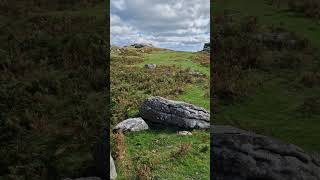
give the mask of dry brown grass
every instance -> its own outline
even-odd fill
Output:
[[[152,174],[151,171],[151,167],[145,164],[138,166],[137,171],[137,179],[142,180],[150,180],[152,179],[151,174]]]
[[[192,147],[192,144],[188,143],[184,144],[181,144],[178,150],[177,151],[173,151],[170,156],[172,160],[173,159],[177,159],[182,157],[186,155]]]
[[[210,66],[210,55],[208,56],[206,52],[202,52],[204,53],[199,53],[195,56],[193,60],[197,63],[199,63],[203,66],[208,67]]]
[[[127,146],[125,142],[125,137],[123,133],[114,133],[116,134],[112,134],[111,139],[112,139],[114,143],[112,148],[113,150],[112,152],[116,162],[119,167],[122,167],[117,169],[119,169],[123,170],[122,174],[127,178],[125,179],[130,179],[132,175],[131,173],[132,169],[132,163],[130,159],[128,157],[127,150]]]

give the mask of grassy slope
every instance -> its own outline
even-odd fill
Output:
[[[298,112],[298,108],[303,104],[305,98],[315,96],[320,92],[320,88],[291,88],[294,81],[294,77],[298,77],[298,73],[294,71],[288,72],[286,76],[274,70],[270,76],[275,76],[255,89],[256,93],[251,94],[247,99],[240,103],[239,102],[233,105],[226,106],[222,112],[217,115],[217,124],[232,124],[276,137],[291,143],[299,145],[311,151],[320,151],[320,141],[317,140],[320,138],[319,130],[320,124],[320,116],[315,114],[306,115],[302,115]],[[213,4],[213,12],[218,13],[225,9],[232,9],[240,12],[241,14],[255,16],[259,17],[259,22],[268,25],[276,25],[283,24],[281,26],[290,31],[293,31],[310,40],[313,46],[320,48],[320,41],[319,37],[320,31],[320,25],[313,20],[302,17],[298,15],[293,15],[283,10],[279,11],[274,7],[267,5],[265,1],[261,0],[247,0],[243,1],[231,0],[226,0]],[[288,77],[288,75],[293,77]]]
[[[14,179],[59,179],[65,177],[76,177],[95,174],[86,168],[94,165],[91,146],[94,142],[91,136],[95,136],[100,130],[102,117],[106,114],[99,111],[105,108],[104,85],[100,86],[98,81],[103,80],[104,76],[91,73],[91,77],[96,79],[98,83],[93,83],[86,72],[80,71],[85,69],[88,73],[92,68],[96,72],[103,72],[104,68],[100,60],[103,55],[96,52],[92,55],[88,53],[81,54],[83,51],[74,46],[73,52],[82,57],[80,62],[74,64],[75,68],[67,68],[68,63],[63,64],[59,61],[72,61],[67,47],[72,43],[72,37],[77,36],[77,44],[84,43],[88,35],[99,36],[105,31],[104,21],[104,3],[98,3],[92,7],[77,7],[73,10],[67,9],[62,11],[42,9],[36,12],[31,7],[26,15],[18,15],[11,20],[11,16],[0,16],[2,25],[10,22],[9,31],[15,35],[18,40],[25,44],[31,38],[30,48],[25,48],[22,52],[27,71],[19,70],[12,79],[7,80],[6,84],[13,82],[19,82],[20,90],[24,95],[16,95],[19,99],[13,102],[18,105],[14,107],[23,109],[26,113],[14,112],[14,108],[9,109],[12,113],[7,115],[9,120],[13,116],[17,116],[20,120],[30,116],[30,122],[26,122],[30,128],[19,127],[19,131],[13,131],[18,138],[13,137],[6,144],[0,148],[1,152],[6,154],[7,158],[2,160],[9,164],[0,164],[9,168],[1,167],[0,179],[10,177]],[[7,30],[0,36],[2,41],[1,48],[7,44],[7,40],[2,40],[7,38]],[[86,130],[91,131],[90,135],[85,133],[84,129],[77,129],[81,125],[89,123]],[[84,63],[85,58],[94,63],[96,67],[89,66]],[[30,86],[30,88],[39,87],[33,94],[24,88]],[[11,64],[20,66],[14,54]],[[65,19],[77,19],[68,24],[62,20]],[[42,17],[47,20],[42,24],[37,21]],[[54,30],[53,25],[61,27],[60,31]],[[8,88],[8,92],[16,93],[15,89]],[[87,142],[80,140],[79,135],[88,140]],[[38,127],[34,127],[37,122],[43,124]],[[92,50],[91,46],[86,48],[86,52]],[[56,89],[58,93],[52,93],[51,89]],[[81,83],[86,89],[79,89]],[[94,47],[97,42],[90,42]],[[87,29],[80,28],[85,24]],[[42,36],[35,36],[40,32]],[[6,152],[4,148],[11,149]],[[1,77],[6,77],[4,72]],[[6,88],[0,88],[5,92]],[[77,91],[78,97],[74,96]],[[6,59],[1,59],[1,63]],[[68,75],[73,74],[73,78]],[[10,132],[10,128],[5,128]],[[55,35],[50,34],[49,31]]]
[[[192,59],[195,55],[195,53],[189,52],[164,51],[160,51],[162,52],[151,53],[153,54],[147,54],[143,63],[138,64],[138,66],[143,67],[144,64],[170,65],[176,65],[185,68],[190,68],[194,71],[199,72],[208,76],[209,76],[210,72],[208,67],[203,66],[198,63],[195,63]],[[205,97],[205,91],[209,90],[204,88],[205,84],[201,83],[197,83],[192,85],[188,87],[185,92],[177,97],[177,100],[179,100],[194,104],[207,109],[208,110],[210,110],[210,105],[209,98]]]
[[[193,131],[193,136],[177,136],[176,132],[162,131],[146,131],[142,132],[129,134],[125,137],[128,150],[129,159],[131,160],[133,167],[138,168],[144,165],[150,167],[152,172],[150,176],[154,178],[167,179],[209,179],[209,167],[210,162],[209,145],[210,134],[208,132],[200,131]],[[148,54],[144,54],[144,61],[133,65],[143,69],[143,64],[151,63],[159,66],[166,65],[176,65],[177,67],[188,68],[205,74],[209,74],[209,68],[192,61],[194,53],[187,52],[159,51]],[[181,94],[175,97],[174,99],[184,101],[198,105],[209,110],[209,98],[204,97],[205,91],[204,86],[206,85],[203,83],[196,83],[187,86],[188,88]],[[190,150],[188,150],[180,155],[175,155],[183,146],[187,146],[191,144]],[[125,169],[120,167],[119,170],[119,179],[125,179],[129,177],[125,175]],[[130,173],[134,174],[129,178],[134,178],[138,170],[134,170]]]
[[[302,14],[298,14],[288,11],[287,12],[287,8],[284,4],[278,9],[273,6],[268,5],[265,0],[244,0],[240,1],[232,0],[226,0],[224,1],[218,0],[218,3],[213,3],[213,14],[221,12],[225,9],[230,9],[235,10],[241,12],[241,14],[255,16],[259,17],[260,21],[265,24],[272,25],[280,25],[289,30],[292,30],[300,35],[305,37],[311,40],[311,41],[316,47],[320,47],[320,40],[319,35],[320,29],[320,25],[318,21],[313,19],[305,18]]]

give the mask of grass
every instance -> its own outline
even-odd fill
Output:
[[[194,71],[199,72],[206,75],[207,76],[209,76],[210,72],[209,67],[202,66],[202,65],[193,61],[197,53],[189,52],[164,51],[159,52],[153,53],[145,55],[143,63],[138,64],[137,66],[142,67],[146,64],[167,65],[176,65],[180,67],[187,68],[189,68]],[[204,108],[208,110],[210,109],[210,104],[209,99],[210,98],[205,96],[206,92],[209,92],[209,88],[205,89],[204,84],[205,83],[200,83],[196,84],[192,84],[185,88],[185,92],[181,95],[175,99],[179,100],[194,104]]]
[[[146,64],[168,65],[175,65],[180,66],[184,68],[190,68],[195,71],[208,75],[210,74],[209,69],[210,68],[202,66],[198,63],[196,63],[191,60],[195,57],[195,53],[191,52],[186,52],[166,51],[161,51],[159,52],[152,53],[150,54],[146,54],[144,58],[144,62],[137,65],[137,66],[142,67]]]
[[[209,81],[208,76],[209,72],[209,68],[202,65],[194,59],[201,54],[189,52],[179,52],[164,50],[157,50],[146,53],[141,51],[141,49],[128,48],[124,48],[117,52],[116,50],[111,53],[112,60],[111,63],[112,98],[115,102],[113,108],[114,121],[118,122],[127,118],[122,114],[127,114],[127,117],[133,117],[137,114],[139,106],[146,97],[158,95],[166,98],[188,102],[199,106],[209,110],[209,98],[205,95],[210,93],[208,87]],[[113,138],[114,144],[113,151],[125,151],[122,160],[116,160],[116,164],[118,171],[119,179],[209,179],[210,161],[209,145],[210,143],[210,133],[205,131],[193,131],[193,136],[179,136],[174,132],[166,130],[162,131],[152,130],[147,131],[127,134],[123,137],[125,143],[119,143],[119,138]],[[158,66],[153,70],[148,70],[144,68],[144,64],[155,64]],[[189,73],[193,71],[197,71],[205,75],[201,77],[194,77]]]
[[[42,7],[35,5],[30,5],[31,2],[41,2],[37,0],[29,1],[17,1],[13,0],[2,3],[1,7],[8,2],[9,6],[6,10],[1,9],[1,26],[5,23],[10,23],[6,28],[2,27],[0,35],[0,48],[8,53],[0,52],[1,80],[0,96],[2,100],[0,104],[2,110],[0,128],[1,133],[0,142],[0,157],[7,157],[0,160],[0,179],[60,179],[69,177],[98,176],[93,150],[100,140],[102,129],[108,116],[106,110],[106,96],[105,73],[106,57],[105,53],[106,45],[104,13],[101,2],[90,3],[90,8],[77,6],[79,2],[61,11],[53,8]],[[60,1],[50,2],[60,6],[65,6]]]
[[[194,86],[187,87],[186,93],[185,91],[182,95],[181,95],[177,97],[177,99],[183,101],[199,106],[204,108],[208,110],[209,112],[210,108],[210,101],[209,97],[206,96],[205,92],[204,87],[194,85]]]
[[[221,111],[217,112],[214,124],[229,124],[259,133],[275,137],[284,141],[295,144],[309,151],[313,151],[320,152],[319,132],[320,122],[320,116],[318,110],[302,112],[303,107],[309,103],[318,108],[317,104],[309,100],[311,99],[319,99],[320,90],[319,86],[308,87],[303,85],[301,81],[301,73],[310,71],[310,63],[303,60],[299,67],[293,67],[285,66],[281,68],[278,66],[270,66],[265,63],[263,68],[270,69],[267,71],[256,69],[254,75],[244,71],[242,72],[248,75],[243,80],[247,82],[255,81],[253,77],[259,77],[259,82],[254,86],[249,87],[250,90],[245,97],[223,105]],[[283,5],[279,8],[269,5],[263,0],[246,0],[242,1],[232,0],[226,0],[224,1],[218,1],[213,4],[213,11],[216,16],[220,15],[225,10],[234,10],[234,18],[239,19],[245,16],[256,16],[260,25],[266,27],[274,26],[296,33],[299,37],[303,37],[310,41],[312,47],[316,49],[320,49],[320,39],[318,38],[320,33],[320,24],[313,19],[304,17],[303,15],[294,13],[287,10],[287,6]],[[271,56],[267,56],[268,52],[264,51],[259,58],[263,57],[266,61],[271,62],[277,58],[276,54],[287,53],[281,50],[272,52]],[[302,57],[307,54],[303,49],[289,50],[290,53],[297,57]],[[319,63],[318,52],[313,49],[312,65],[316,68]]]
[[[305,89],[303,95],[301,91],[293,91],[288,88],[288,85],[284,83],[285,79],[281,78],[275,78],[266,83],[262,86],[257,88],[255,93],[242,102],[224,107],[223,113],[217,113],[217,122],[214,124],[230,124],[261,133],[279,138],[287,142],[299,145],[310,151],[320,151],[320,144],[314,139],[319,139],[320,116],[316,114],[309,116],[305,116],[299,113],[298,110],[305,98],[312,95],[316,95],[316,91],[312,89]]]
[[[155,179],[209,179],[210,150],[209,143],[210,134],[208,132],[198,131],[193,131],[193,136],[178,136],[176,132],[166,131],[144,131],[146,132],[131,133],[126,136],[126,142],[128,145],[128,153],[133,161],[133,165],[137,168],[141,166],[146,165],[152,169],[152,174],[150,174],[150,178]],[[191,147],[184,152],[179,151],[181,147],[191,143]],[[122,179],[120,174],[119,179]]]
[[[320,26],[319,21],[311,18],[307,18],[300,14],[288,11],[288,7],[285,5],[283,5],[278,9],[275,7],[267,4],[265,0],[245,0],[241,1],[233,0],[217,0],[212,7],[214,9],[211,11],[215,14],[220,14],[224,9],[235,10],[236,12],[240,12],[241,16],[249,15],[252,16],[257,16],[259,19],[259,21],[266,25],[279,25],[286,29],[291,30],[297,33],[301,36],[306,38],[310,40],[315,47],[320,47],[320,40],[319,36]],[[237,14],[235,17],[239,17]]]

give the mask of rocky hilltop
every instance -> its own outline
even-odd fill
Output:
[[[148,43],[136,43],[129,45],[123,47],[127,47],[142,48],[149,48],[154,47],[152,44]]]
[[[209,43],[205,43],[202,51],[210,52],[210,41]]]

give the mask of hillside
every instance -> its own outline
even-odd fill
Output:
[[[111,49],[111,88],[112,110],[112,127],[124,120],[131,117],[137,117],[139,107],[144,100],[151,96],[160,96],[169,99],[187,102],[209,110],[209,66],[210,62],[209,57],[209,53],[203,52],[180,52],[152,47],[148,48],[117,47],[113,46]],[[209,131],[193,130],[191,136],[178,136],[176,131],[165,129],[150,129],[150,130],[132,133],[120,134],[113,134],[111,151],[116,160],[116,164],[119,179],[146,179],[150,178],[155,179],[170,179],[174,178],[181,179],[209,179],[210,149],[210,135]],[[155,68],[150,69],[145,67],[146,63]]]
[[[320,61],[319,50],[320,46],[319,42],[320,26],[316,16],[311,16],[302,8],[298,13],[288,1],[246,0],[242,1],[232,0],[225,1],[213,1],[212,6],[213,17],[212,22],[214,29],[212,42],[216,42],[213,50],[215,62],[213,90],[217,99],[214,103],[216,115],[213,124],[231,125],[280,139],[286,142],[298,145],[309,151],[320,151],[319,133],[320,127],[320,75],[319,68]],[[307,8],[311,6],[303,5],[312,1],[303,1],[299,6]]]
[[[1,1],[0,6],[0,72],[0,105],[1,109],[0,118],[0,179],[54,179],[73,178],[99,175],[94,149],[100,141],[107,116],[106,107],[106,53],[107,43],[105,20],[105,6],[104,1],[98,0],[59,1],[29,0],[31,1],[12,0],[8,1]]]

